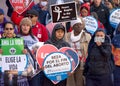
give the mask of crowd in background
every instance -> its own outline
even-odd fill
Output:
[[[28,64],[28,66],[25,70],[24,72],[12,71],[6,71],[3,76],[4,77],[0,76],[3,80],[4,86],[120,86],[120,24],[118,24],[116,28],[114,28],[110,25],[109,18],[111,12],[115,9],[119,9],[120,7],[120,1],[118,0],[39,0],[39,3],[35,4],[33,1],[32,4],[21,14],[19,14],[15,11],[18,9],[14,9],[11,5],[9,0],[6,0],[6,5],[8,8],[7,15],[5,15],[3,8],[0,8],[0,37],[1,39],[10,38],[23,38],[24,40],[24,44],[25,48],[22,53],[28,53],[28,51],[31,56],[30,48],[32,45],[38,42],[42,42],[45,44],[51,44],[55,46],[59,49],[62,47],[70,47],[74,49],[77,53],[79,57],[79,64],[75,71],[73,73],[69,74],[68,78],[62,81],[57,84],[53,84],[49,79],[48,80],[42,70],[37,65],[36,69],[42,71],[32,78],[30,76],[33,71],[31,67],[31,64]],[[52,21],[50,5],[62,3],[71,2],[71,1],[75,1],[77,6],[77,20],[73,20],[68,22],[58,23],[53,23]],[[86,30],[85,25],[85,21],[82,19],[85,17],[92,15],[97,21],[98,23],[98,28],[94,34],[92,35]],[[27,80],[27,84],[25,85],[21,85],[17,84],[18,76],[21,76]],[[9,73],[14,75],[13,79],[14,81],[9,85],[7,84],[9,80],[9,76],[7,74]],[[33,58],[31,58],[33,62],[33,65],[36,60],[32,54]],[[10,18],[10,22],[4,17],[7,16]],[[102,41],[96,40],[101,38],[105,39]],[[5,51],[2,51],[0,48],[0,54]]]

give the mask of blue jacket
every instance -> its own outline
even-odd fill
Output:
[[[38,19],[41,24],[46,25],[46,20],[48,16],[48,19],[50,19],[50,15],[49,11],[42,10],[39,4],[39,3],[35,5],[31,8],[34,9],[39,13]]]

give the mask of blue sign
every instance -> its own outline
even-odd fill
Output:
[[[114,9],[111,13],[109,19],[109,21],[112,27],[114,28],[118,27],[117,26],[120,22],[120,9]]]
[[[55,52],[53,53],[52,53],[46,56],[46,57],[43,63],[44,71],[44,72],[48,79],[49,79],[55,84],[67,78],[68,76],[68,72],[71,72],[72,68],[72,64],[70,58],[68,56],[61,52]]]

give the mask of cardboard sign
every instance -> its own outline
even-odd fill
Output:
[[[54,46],[50,44],[46,44],[42,46],[37,50],[36,59],[40,67],[45,66],[44,62],[45,64],[45,59],[47,58],[51,58],[48,56],[53,55],[54,55],[54,52],[56,55],[56,52],[58,56],[58,54],[63,55],[64,58],[66,58],[70,59],[71,65],[72,63],[71,67],[71,71],[69,72],[73,72],[77,67],[79,63],[79,58],[76,52],[76,51],[71,48],[67,47],[63,47],[60,49],[59,50]],[[67,73],[63,73],[65,74],[64,78],[62,78],[63,76],[61,76],[60,75],[61,79],[58,80],[58,78],[55,78],[55,75],[54,78],[50,78],[48,74],[48,78],[55,84],[56,84],[62,80],[68,77],[66,74]],[[48,68],[51,66],[47,66]]]
[[[51,10],[52,16],[51,14],[53,23],[59,22],[63,22],[72,20],[76,20],[77,19],[77,15],[76,8],[77,10],[76,5],[76,3],[74,2],[68,2],[70,3],[61,4],[57,5],[59,4],[53,5],[51,5]]]
[[[85,22],[85,26],[86,30],[92,34],[95,34],[93,33],[97,30],[98,26],[97,20],[93,17],[92,16],[88,16],[83,18]]]
[[[23,14],[22,13],[27,10],[28,7],[32,4],[33,0],[9,0],[13,8],[17,10],[15,11],[19,14]]]
[[[117,26],[120,22],[120,9],[116,9],[112,11],[110,15],[109,20],[110,23],[113,28],[116,28]]]
[[[1,46],[1,48],[3,52],[1,56],[2,60],[2,72],[4,72],[6,70],[13,70],[24,71],[25,68],[28,62],[28,57],[22,53],[22,51],[24,48],[24,46],[23,39],[17,38],[12,38],[14,39],[5,38],[7,39],[2,39],[0,40]]]

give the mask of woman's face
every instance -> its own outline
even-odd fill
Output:
[[[105,33],[101,31],[99,33],[98,31],[95,35],[96,37],[100,37],[105,38]]]
[[[23,34],[29,34],[30,29],[30,25],[24,24],[22,26],[21,24],[21,29]]]
[[[88,16],[88,9],[87,11],[84,7],[81,11],[81,16],[84,17]]]
[[[4,32],[6,36],[6,38],[13,38],[14,36],[14,28],[12,24],[8,23],[5,25]]]
[[[74,25],[73,28],[74,31],[79,33],[84,29],[84,25],[80,23],[78,23]]]

